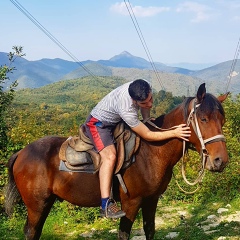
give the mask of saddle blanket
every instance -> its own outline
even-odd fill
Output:
[[[77,168],[71,167],[71,169],[67,167],[64,161],[60,160],[59,170],[61,171],[74,172],[81,172],[90,173],[94,174],[95,172],[94,165],[89,165],[84,167],[86,168],[83,169],[78,169],[80,168],[76,167]]]

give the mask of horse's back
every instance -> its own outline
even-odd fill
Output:
[[[43,157],[45,159],[54,155],[55,154],[57,154],[63,142],[67,139],[66,137],[52,136],[46,136],[44,137],[39,139],[29,144],[23,149],[22,148],[21,154],[28,155],[30,158],[30,156],[34,156],[39,158]]]

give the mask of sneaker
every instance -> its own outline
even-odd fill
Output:
[[[100,217],[102,218],[106,217],[106,211],[104,209],[100,208]]]
[[[108,205],[108,206],[105,210],[101,209],[100,210],[100,217],[115,218],[113,219],[117,218],[120,218],[126,215],[126,213],[119,208],[116,203],[111,201]]]

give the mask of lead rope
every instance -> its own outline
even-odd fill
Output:
[[[194,182],[194,183],[189,182],[186,177],[184,165],[184,160],[186,144],[186,141],[183,140],[183,147],[182,164],[182,174],[184,181],[190,185],[196,185],[198,182],[199,184],[202,182],[204,172],[204,168],[203,166],[203,170],[201,170],[199,175],[197,179]],[[175,126],[167,129],[160,128],[152,122],[149,120],[151,120],[151,116],[150,118],[144,120],[143,122],[148,124],[159,130],[166,131],[173,129],[175,129],[179,126]],[[178,186],[180,190],[187,194],[192,194],[199,190],[200,186],[200,185],[195,190],[191,192],[187,191],[182,188],[177,180],[175,175],[173,171],[173,175]],[[190,120],[192,117],[194,111],[195,113],[195,110],[193,108],[189,116],[187,126],[189,126],[191,122]],[[196,105],[197,108],[200,105]],[[193,126],[194,128],[194,125]]]
[[[182,165],[182,175],[184,180],[188,185],[193,186],[202,182],[204,175],[205,165],[208,154],[202,137],[198,123],[196,115],[196,110],[200,105],[201,104],[196,104],[196,101],[194,101],[194,106],[191,111],[188,118],[187,122],[187,126],[191,126],[189,125],[192,124],[192,126],[201,144],[202,149],[201,156],[202,162],[202,166],[198,176],[194,182],[190,182],[186,177],[185,165],[184,163],[185,157],[185,153],[186,141],[183,141],[183,146]]]
[[[173,173],[176,183],[180,190],[184,192],[186,194],[193,194],[199,190],[201,186],[202,181],[204,176],[204,168],[207,156],[203,155],[203,150],[202,153],[202,157],[201,155],[202,161],[202,168],[199,172],[199,174],[197,178],[194,182],[190,182],[186,177],[185,162],[184,164],[185,156],[186,142],[187,141],[183,140],[183,148],[182,161],[182,165],[181,170],[182,176],[184,180],[188,185],[193,186],[197,184],[199,184],[197,188],[195,190],[191,191],[187,191],[182,188],[179,183],[174,173],[173,171]],[[202,146],[203,146],[201,139],[202,139],[198,124],[196,118],[195,113],[196,115],[196,108],[201,104],[197,104],[196,106],[196,100],[194,103],[194,106],[191,111],[188,118],[187,122],[187,126],[189,126],[191,124],[200,141]],[[195,125],[193,119],[193,117],[195,120]],[[205,150],[205,145],[204,148]]]

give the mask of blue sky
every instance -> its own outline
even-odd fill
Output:
[[[178,63],[182,62],[197,63],[219,63],[233,59],[240,35],[240,0],[197,0],[193,1],[171,0],[129,0],[153,60],[152,61],[166,63]],[[127,9],[124,1],[104,0],[17,0],[21,5],[64,46],[80,61],[91,60],[108,59],[125,51],[129,51],[132,55],[148,59]],[[28,60],[38,60],[44,58],[60,58],[73,61],[72,59],[40,30],[9,0],[0,0],[0,27],[1,31],[0,42],[0,52],[9,52],[14,45],[23,46]]]

